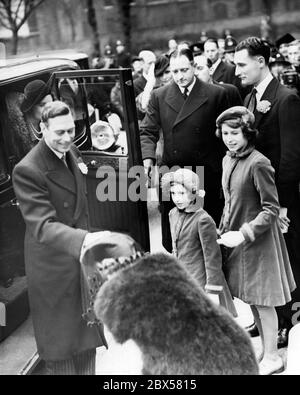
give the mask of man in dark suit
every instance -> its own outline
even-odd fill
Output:
[[[150,100],[146,114],[140,129],[142,154],[144,162],[145,171],[148,175],[155,161],[155,150],[161,128],[163,135],[164,149],[161,163],[169,168],[173,166],[193,166],[204,166],[204,184],[206,195],[204,207],[218,224],[222,210],[222,201],[220,197],[221,163],[224,152],[223,147],[215,136],[215,121],[219,114],[228,107],[226,93],[222,88],[204,83],[195,77],[194,70],[193,55],[190,49],[183,49],[172,53],[170,60],[170,69],[174,80],[166,85],[153,91]],[[169,202],[162,202],[161,206],[162,218],[163,246],[170,251],[171,247],[171,242],[168,219],[168,213],[171,206]]]
[[[202,81],[207,83],[214,84],[224,89],[226,93],[229,107],[239,106],[243,104],[239,91],[237,87],[231,84],[221,83],[214,81],[211,75],[210,70],[212,64],[210,60],[203,55],[194,55],[195,69],[195,75]]]
[[[215,81],[220,82],[232,84],[236,81],[235,74],[235,66],[228,63],[223,62],[220,57],[218,41],[216,39],[210,38],[205,42],[204,47],[204,53],[207,58],[211,60],[212,64],[212,76]]]
[[[100,232],[88,233],[89,223],[85,179],[87,170],[76,147],[72,144],[75,134],[75,124],[69,107],[59,100],[45,105],[42,115],[41,129],[44,137],[16,166],[13,173],[14,188],[26,226],[25,243],[25,263],[31,311],[39,356],[46,361],[47,374],[95,374],[96,347],[106,344],[101,325],[89,327],[83,318],[82,283],[79,258],[84,249]]]
[[[300,249],[299,245],[300,235],[300,201],[299,197],[300,163],[300,100],[295,92],[281,85],[271,74],[268,67],[270,56],[270,47],[260,39],[255,37],[251,37],[238,44],[235,55],[236,73],[244,86],[254,86],[255,90],[245,98],[245,104],[256,116],[255,127],[259,132],[257,149],[269,158],[275,170],[275,178],[281,207],[280,212],[280,218],[283,230],[288,224],[288,231],[284,234],[295,279],[298,288],[292,294],[293,299],[291,303],[278,309],[279,323],[281,327],[279,333],[279,347],[286,345],[287,341],[287,332],[292,324],[293,304],[300,301]]]
[[[220,54],[219,45],[217,40],[212,38],[207,40],[204,45],[204,55],[212,62],[211,73],[213,80],[220,83],[225,83],[235,85],[238,89],[243,100],[249,91],[242,86],[240,80],[236,77],[235,72],[235,65],[224,61],[220,58]]]

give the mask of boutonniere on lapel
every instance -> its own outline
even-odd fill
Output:
[[[88,168],[85,163],[81,160],[79,160],[78,163],[78,167],[82,173],[82,174],[87,175],[88,173]]]
[[[257,107],[257,111],[262,113],[265,114],[270,111],[271,107],[271,103],[269,101],[265,100],[258,102]]]

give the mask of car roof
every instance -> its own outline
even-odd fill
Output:
[[[68,69],[77,69],[79,68],[78,64],[74,61],[68,59],[58,58],[45,57],[41,58],[36,58],[22,59],[18,58],[10,59],[6,59],[4,66],[0,67],[0,85],[2,85],[15,81],[33,76],[40,72],[46,71],[51,72]]]

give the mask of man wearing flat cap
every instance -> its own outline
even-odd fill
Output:
[[[238,44],[235,55],[236,73],[244,86],[254,86],[253,90],[246,98],[244,103],[255,116],[254,128],[258,129],[259,133],[256,148],[270,160],[275,172],[275,180],[279,196],[280,210],[280,216],[284,221],[287,217],[291,222],[285,237],[292,268],[297,286],[297,290],[292,293],[292,302],[277,310],[281,327],[285,330],[284,340],[279,342],[279,346],[286,345],[287,341],[286,331],[291,327],[293,313],[292,309],[293,303],[300,301],[300,249],[299,245],[300,235],[300,203],[299,192],[300,170],[300,99],[295,92],[282,85],[272,75],[269,70],[270,48],[264,41],[256,37],[250,37]]]
[[[75,135],[75,124],[69,107],[63,102],[55,101],[45,105],[42,115],[41,128],[43,137],[35,147],[15,166],[13,174],[13,183],[15,191],[26,226],[25,241],[25,263],[31,312],[39,356],[46,362],[47,373],[52,375],[69,374],[95,374],[95,352],[97,346],[106,345],[101,326],[89,327],[83,317],[84,312],[82,306],[84,291],[79,259],[85,248],[101,232],[89,233],[89,219],[87,201],[85,176],[87,169],[81,158],[79,151],[72,143]]]

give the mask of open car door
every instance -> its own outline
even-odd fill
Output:
[[[66,71],[54,73],[54,80],[56,96],[70,106],[75,122],[75,143],[82,153],[83,159],[88,169],[87,178],[87,193],[92,231],[103,230],[108,230],[126,233],[135,239],[146,251],[150,251],[148,218],[147,209],[147,189],[145,184],[136,111],[132,77],[130,69],[109,69],[105,70],[94,70]]]

